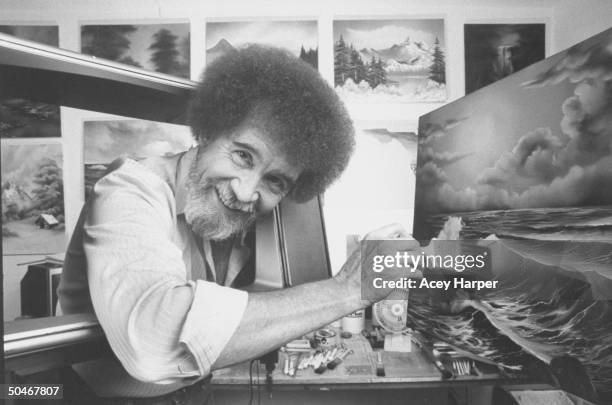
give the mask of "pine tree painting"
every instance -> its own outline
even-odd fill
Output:
[[[190,53],[189,24],[167,24],[133,25],[123,24],[125,25],[85,25],[81,27],[81,41],[83,53],[129,65],[181,77],[189,78]]]
[[[30,145],[2,144],[2,210],[3,254],[48,254],[62,252],[65,248],[63,172],[62,167],[61,144],[40,144]],[[46,227],[40,227],[41,221],[49,221]]]
[[[440,47],[438,38],[436,38],[433,55],[433,61],[430,67],[429,72],[430,73],[429,78],[434,81],[440,84],[446,84],[446,79],[445,70],[446,72],[444,54]]]
[[[338,93],[347,101],[362,102],[393,102],[444,101],[446,97],[446,80],[443,39],[444,35],[443,19],[424,19],[420,20],[374,20],[334,21],[334,84]]]

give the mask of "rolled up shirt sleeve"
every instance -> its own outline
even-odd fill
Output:
[[[237,328],[246,308],[248,296],[245,292],[202,280],[188,280],[181,249],[173,242],[176,219],[173,193],[169,186],[152,173],[133,173],[128,170],[119,170],[100,180],[96,186],[94,196],[90,201],[84,227],[83,247],[87,258],[89,288],[94,309],[111,347],[125,369],[136,379],[146,382],[170,384],[186,378],[205,376]]]

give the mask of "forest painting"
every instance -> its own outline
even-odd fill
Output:
[[[466,95],[541,60],[545,58],[545,24],[465,24],[464,29],[465,53],[465,71]]]
[[[250,44],[259,44],[284,48],[309,63],[316,69],[318,65],[318,34],[316,21],[236,21],[232,22],[207,22],[206,27],[206,63],[210,63],[223,54]]]
[[[334,84],[337,91],[346,101],[369,102],[415,102],[420,101],[439,102],[447,99],[444,27],[444,19],[407,19],[405,20],[360,20],[334,21]]]
[[[413,317],[418,326],[475,353],[487,352],[490,358],[505,365],[509,371],[528,376],[544,364],[552,368],[566,364],[566,378],[575,381],[583,398],[602,404],[612,401],[612,296],[612,28],[525,68],[420,118],[419,129],[414,236],[419,239],[449,238],[448,228],[454,227],[453,239],[475,239],[490,247],[493,264],[490,276],[501,283],[499,288],[484,292],[455,292],[465,298],[460,313],[449,315],[427,306],[426,300],[414,306]]]
[[[64,220],[64,204],[61,144],[12,145],[2,143],[2,174],[2,230],[3,254],[47,254],[60,252],[65,249]]]
[[[96,181],[103,176],[110,162],[121,156],[125,156],[138,160],[149,157],[158,156],[172,155],[188,149],[195,144],[189,127],[141,120],[115,120],[111,121],[85,121],[83,131],[84,135],[85,191],[87,199]]]
[[[25,138],[48,137],[61,137],[60,114],[60,106],[17,98],[5,98],[0,96],[0,138]],[[58,26],[36,25],[0,25],[0,33],[11,35],[19,38],[57,47],[59,42],[58,31]]]
[[[121,25],[85,25],[81,27],[81,49],[82,53],[158,72],[186,78],[190,78],[190,39],[189,24],[185,23],[175,24]]]

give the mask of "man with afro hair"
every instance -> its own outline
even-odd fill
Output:
[[[323,192],[345,169],[354,146],[352,122],[335,92],[312,67],[283,50],[253,45],[218,58],[207,69],[190,105],[189,118],[198,146],[174,156],[137,161],[126,159],[95,185],[92,197],[84,208],[67,251],[63,274],[58,292],[63,313],[95,312],[116,358],[75,365],[75,370],[98,397],[129,398],[150,396],[152,403],[173,403],[177,394],[201,400],[203,390],[194,383],[204,382],[213,370],[259,357],[285,343],[383,298],[384,293],[370,300],[361,299],[359,256],[354,254],[334,278],[270,292],[250,293],[233,288],[251,253],[243,238],[256,218],[271,211],[284,197],[304,202]],[[405,236],[405,232],[395,225],[379,231],[379,237]]]

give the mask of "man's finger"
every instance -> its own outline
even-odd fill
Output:
[[[412,237],[402,225],[398,223],[393,223],[372,231],[366,234],[363,239],[365,240],[388,239],[407,238],[411,239]]]

